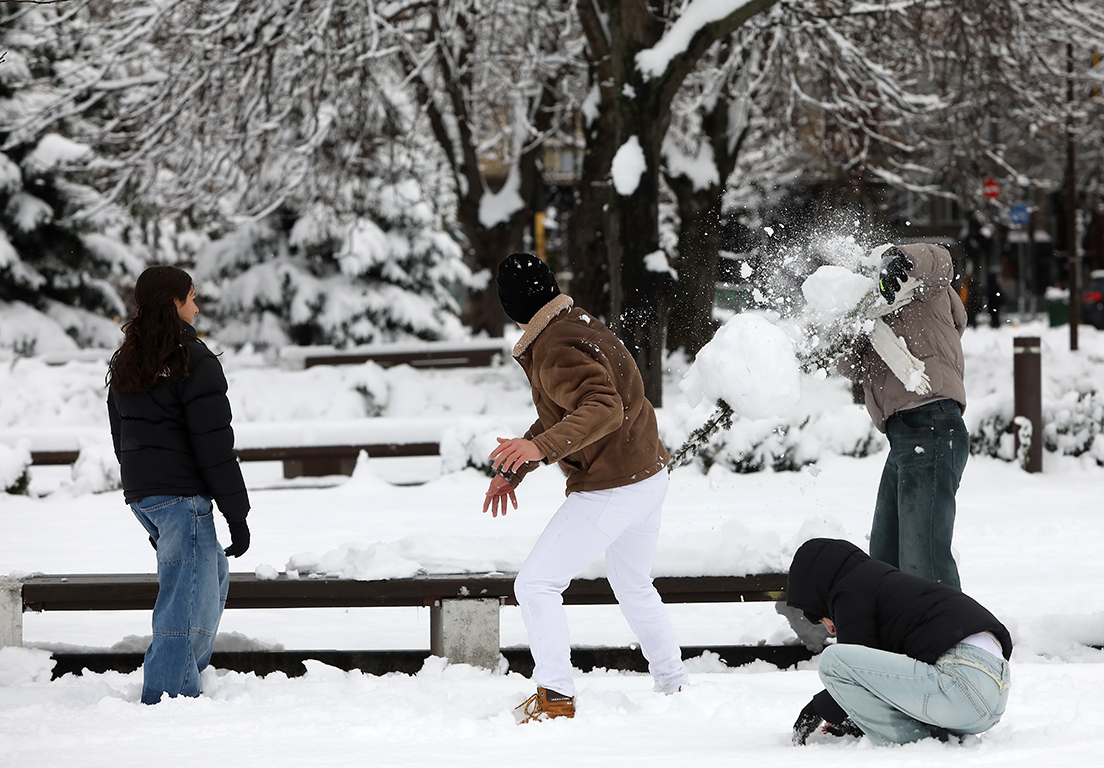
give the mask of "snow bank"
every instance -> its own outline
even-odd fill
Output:
[[[32,683],[46,683],[50,681],[55,664],[50,651],[18,647],[1,647],[0,652],[0,687],[25,685]]]

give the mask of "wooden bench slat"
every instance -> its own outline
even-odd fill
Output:
[[[440,454],[439,442],[426,442],[425,443],[340,445],[236,449],[236,454],[241,461],[269,461],[295,459],[334,458],[357,458],[362,450],[367,451],[370,458],[430,456]]]
[[[504,356],[505,350],[503,346],[496,346],[491,348],[463,350],[459,349],[427,351],[399,352],[351,353],[338,353],[303,357],[303,367],[308,368],[320,365],[334,365],[357,364],[372,361],[385,368],[396,365],[408,364],[413,367],[430,368],[483,367],[492,365],[495,359]]]
[[[498,598],[514,603],[513,575],[433,575],[402,579],[364,581],[334,578],[312,578],[288,579],[283,573],[275,580],[259,579],[251,573],[231,573],[227,608],[363,607],[374,606],[425,606],[449,598]],[[156,574],[72,574],[32,577],[23,582],[23,602],[28,609],[38,611],[89,610],[137,610],[152,609],[158,590]],[[762,574],[739,577],[658,577],[653,582],[666,603],[736,602],[781,600],[785,598],[786,574]],[[576,579],[564,592],[564,603],[568,605],[612,604],[616,602],[607,579]]]
[[[34,465],[63,465],[74,464],[79,457],[79,451],[31,451],[31,463]]]

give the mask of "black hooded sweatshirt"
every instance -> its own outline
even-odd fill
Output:
[[[966,637],[981,632],[990,631],[1000,643],[1005,660],[1012,654],[1012,640],[1006,627],[975,600],[949,585],[905,573],[890,565],[872,559],[852,543],[834,539],[814,539],[804,543],[795,555],[788,574],[787,604],[803,611],[810,621],[816,622],[825,616],[834,622],[839,643],[855,644],[904,655],[929,664]],[[847,716],[826,690],[813,699],[820,716],[829,723],[839,723]]]
[[[115,452],[121,466],[121,478],[127,503],[135,503],[146,497],[158,495],[202,496],[214,500],[229,523],[245,521],[250,507],[247,492],[235,452],[226,379],[218,359],[196,336],[193,328],[185,323],[185,332],[191,360],[189,375],[183,380],[163,379],[146,393],[109,393],[108,407]]]

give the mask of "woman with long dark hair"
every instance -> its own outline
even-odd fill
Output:
[[[227,556],[241,556],[249,547],[248,496],[234,449],[226,379],[217,357],[198,339],[190,323],[198,312],[192,280],[186,272],[173,266],[149,266],[135,284],[136,313],[123,327],[124,342],[111,358],[107,377],[109,414],[115,452],[120,464],[125,498],[157,551],[159,591],[153,614],[153,640],[145,656],[142,703],[157,703],[164,693],[194,697],[200,694],[200,673],[208,665],[227,594],[229,570]],[[212,500],[228,522],[232,544],[224,551],[216,539]]]

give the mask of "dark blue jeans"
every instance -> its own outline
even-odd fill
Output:
[[[960,588],[959,573],[950,549],[956,511],[955,497],[969,453],[969,436],[962,418],[960,405],[953,400],[945,399],[912,409],[897,412],[887,420],[886,429],[890,450],[879,486],[870,540],[870,555],[903,571]]]

